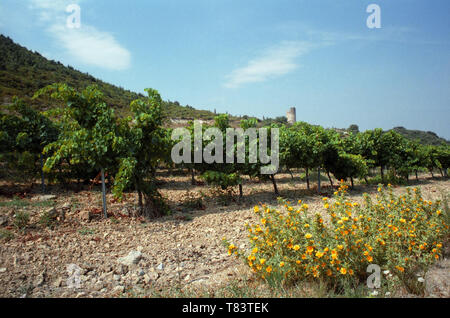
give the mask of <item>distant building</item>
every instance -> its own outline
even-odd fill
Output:
[[[287,113],[287,120],[289,124],[293,124],[296,123],[296,109],[295,107],[291,107],[289,111]]]

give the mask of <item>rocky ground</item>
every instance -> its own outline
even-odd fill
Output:
[[[101,198],[99,192],[86,190],[78,192],[54,190],[50,196],[42,196],[36,193],[26,193],[20,200],[0,196],[0,225],[3,232],[13,233],[15,237],[1,239],[0,256],[0,297],[103,297],[120,296],[129,290],[139,294],[150,288],[159,291],[175,287],[198,286],[214,287],[224,285],[227,281],[244,279],[251,274],[237,258],[229,257],[221,242],[224,237],[244,247],[247,241],[247,235],[244,224],[254,220],[253,206],[261,202],[276,205],[276,198],[272,193],[272,184],[249,182],[244,187],[244,200],[238,202],[211,192],[209,188],[202,185],[191,186],[188,177],[162,177],[162,194],[166,197],[175,213],[160,220],[148,221],[133,217],[136,199],[134,194],[129,194],[123,202],[117,202],[108,194],[110,217],[106,220],[101,218]],[[427,296],[450,297],[450,275],[448,259],[443,259],[426,276]],[[291,180],[287,174],[279,177],[280,192],[283,197],[302,200],[310,205],[310,209],[322,209],[321,197],[305,189],[304,183]],[[418,184],[427,199],[433,200],[449,194],[450,180],[423,179]],[[27,211],[32,216],[28,228],[21,233],[12,226],[13,216],[19,211]],[[46,211],[58,219],[52,230],[39,224],[40,215]],[[373,192],[377,187],[359,187],[352,193],[353,199],[359,200],[362,192]],[[203,207],[185,203],[202,196]],[[332,188],[324,188],[323,193],[333,192]],[[398,187],[395,191],[401,191],[404,187]]]

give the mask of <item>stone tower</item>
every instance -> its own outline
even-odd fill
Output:
[[[289,111],[287,113],[287,120],[289,124],[293,124],[296,123],[296,109],[295,107],[291,107]]]

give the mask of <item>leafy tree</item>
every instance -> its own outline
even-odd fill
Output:
[[[22,176],[34,177],[36,172],[36,160],[40,158],[41,164],[40,170],[41,172],[43,192],[44,190],[44,177],[42,171],[42,152],[44,147],[57,139],[59,132],[58,128],[49,118],[30,107],[21,99],[15,97],[12,104],[7,107],[9,113],[0,114],[0,152],[9,164],[10,169],[12,164],[17,163],[16,168],[18,168]]]
[[[359,126],[355,124],[353,124],[349,126],[348,131],[351,133],[356,135],[357,134],[361,131],[359,131]]]
[[[334,163],[330,168],[331,171],[338,180],[347,180],[347,178],[351,178],[351,183],[352,189],[354,186],[354,178],[364,178],[368,173],[368,168],[367,164],[365,160],[362,156],[358,155],[350,154],[344,152],[340,152],[337,159]]]
[[[130,107],[134,117],[128,117],[120,122],[118,136],[114,145],[115,150],[118,155],[119,166],[119,170],[115,177],[115,182],[113,191],[116,197],[122,197],[123,191],[132,184],[138,191],[140,214],[148,218],[156,218],[168,213],[169,209],[167,205],[158,191],[155,176],[156,169],[159,163],[164,160],[168,160],[170,153],[170,141],[168,133],[162,126],[163,121],[162,106],[162,101],[158,92],[153,89],[146,89],[149,98],[144,99],[138,99],[132,102]]]
[[[116,142],[116,120],[113,109],[107,106],[105,102],[104,96],[95,86],[91,86],[79,92],[65,84],[53,84],[40,90],[35,94],[34,98],[48,96],[52,99],[64,102],[64,105],[58,111],[60,117],[61,133],[56,141],[46,146],[44,152],[49,153],[50,157],[46,161],[44,168],[46,171],[50,171],[59,163],[64,160],[71,164],[78,164],[83,163],[101,172],[102,178],[103,207],[105,218],[107,215],[105,189],[105,182],[104,178],[105,172],[111,170],[115,162],[115,156],[112,145]]]
[[[440,146],[435,146],[436,150],[436,159],[439,164],[438,168],[440,171],[442,176],[448,176],[448,175],[447,171],[450,166],[450,146],[449,146],[445,144],[441,144]]]
[[[381,177],[384,183],[384,168],[395,160],[393,156],[399,152],[399,148],[402,145],[403,137],[399,134],[393,131],[385,132],[382,129],[378,128],[377,129],[366,131],[360,135],[361,137],[361,150],[363,157],[369,160],[376,166],[380,168]]]

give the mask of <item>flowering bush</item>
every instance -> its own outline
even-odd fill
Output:
[[[389,271],[402,281],[420,271],[426,271],[428,266],[441,257],[443,240],[448,236],[450,230],[440,209],[440,200],[434,203],[423,199],[419,189],[407,189],[406,193],[396,197],[389,185],[387,190],[379,186],[375,202],[365,193],[363,206],[349,200],[346,191],[348,187],[342,183],[338,191],[334,193],[334,199],[323,198],[323,203],[328,215],[314,214],[308,213],[308,205],[299,201],[299,207],[295,208],[288,202],[282,201],[284,207],[281,211],[264,205],[254,207],[254,211],[259,217],[260,223],[253,225],[247,225],[251,247],[251,251],[246,252],[237,248],[225,240],[229,254],[243,257],[248,265],[257,275],[271,283],[280,283],[288,284],[307,279],[320,280],[331,286],[341,286],[349,282],[358,283],[367,278],[367,268],[369,264],[378,264],[383,271]]]

